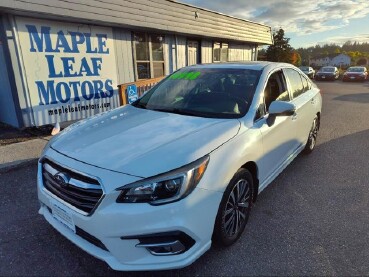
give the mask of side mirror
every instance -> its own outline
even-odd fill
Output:
[[[270,104],[269,109],[269,114],[275,116],[289,116],[294,114],[296,109],[295,105],[291,103],[282,101],[274,101]]]
[[[269,109],[269,115],[267,119],[267,123],[269,127],[273,125],[277,116],[290,116],[294,114],[296,109],[295,105],[291,103],[282,101],[274,101],[270,104]]]

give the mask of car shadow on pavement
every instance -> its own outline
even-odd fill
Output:
[[[351,94],[343,95],[333,98],[333,100],[344,101],[360,103],[369,103],[369,93],[360,93],[358,94]]]
[[[35,184],[36,166],[20,171],[8,172],[8,177],[0,179],[0,190],[2,197],[0,204],[0,275],[72,275],[127,276],[233,275],[338,275],[366,275],[369,270],[367,259],[369,255],[369,219],[367,215],[369,199],[368,181],[369,177],[369,129],[328,141],[318,144],[314,152],[307,156],[300,155],[260,194],[252,212],[245,232],[237,243],[227,248],[213,247],[193,264],[183,269],[152,272],[115,272],[105,263],[94,258],[71,243],[50,226],[41,216],[37,215],[38,203]]]

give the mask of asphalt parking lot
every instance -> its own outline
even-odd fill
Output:
[[[316,82],[322,91],[324,103],[321,126],[317,147],[311,155],[298,157],[271,185],[260,194],[244,234],[236,244],[226,249],[214,247],[192,265],[184,269],[160,272],[160,275],[332,275],[367,275],[369,271],[369,99],[369,83],[346,83],[336,82]],[[0,275],[107,275],[111,276],[123,274],[112,270],[104,263],[87,254],[60,235],[38,213],[38,203],[36,193],[36,165],[32,165],[0,175]]]

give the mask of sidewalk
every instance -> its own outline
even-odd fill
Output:
[[[16,167],[22,166],[37,161],[41,154],[43,149],[47,143],[51,136],[44,136],[45,133],[35,134],[30,134],[28,130],[28,132],[20,131],[9,127],[2,124],[0,127],[0,174],[8,171]]]
[[[6,172],[14,168],[19,166],[28,164],[37,160],[40,156],[44,147],[47,143],[49,138],[38,138],[22,142],[10,144],[4,146],[0,146],[0,173]]]

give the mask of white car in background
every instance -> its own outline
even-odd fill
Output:
[[[309,77],[309,78],[314,79],[315,75],[315,71],[312,67],[306,66],[300,66],[299,69]]]
[[[248,62],[250,63],[197,65],[181,69],[164,79],[134,103],[87,119],[70,126],[51,140],[44,150],[38,164],[38,196],[41,206],[39,211],[52,226],[71,241],[92,255],[105,261],[115,270],[153,270],[179,268],[191,264],[211,247],[212,241],[224,246],[233,244],[243,234],[254,200],[300,152],[310,153],[315,148],[320,122],[322,101],[319,89],[297,68],[288,64],[264,62]]]

